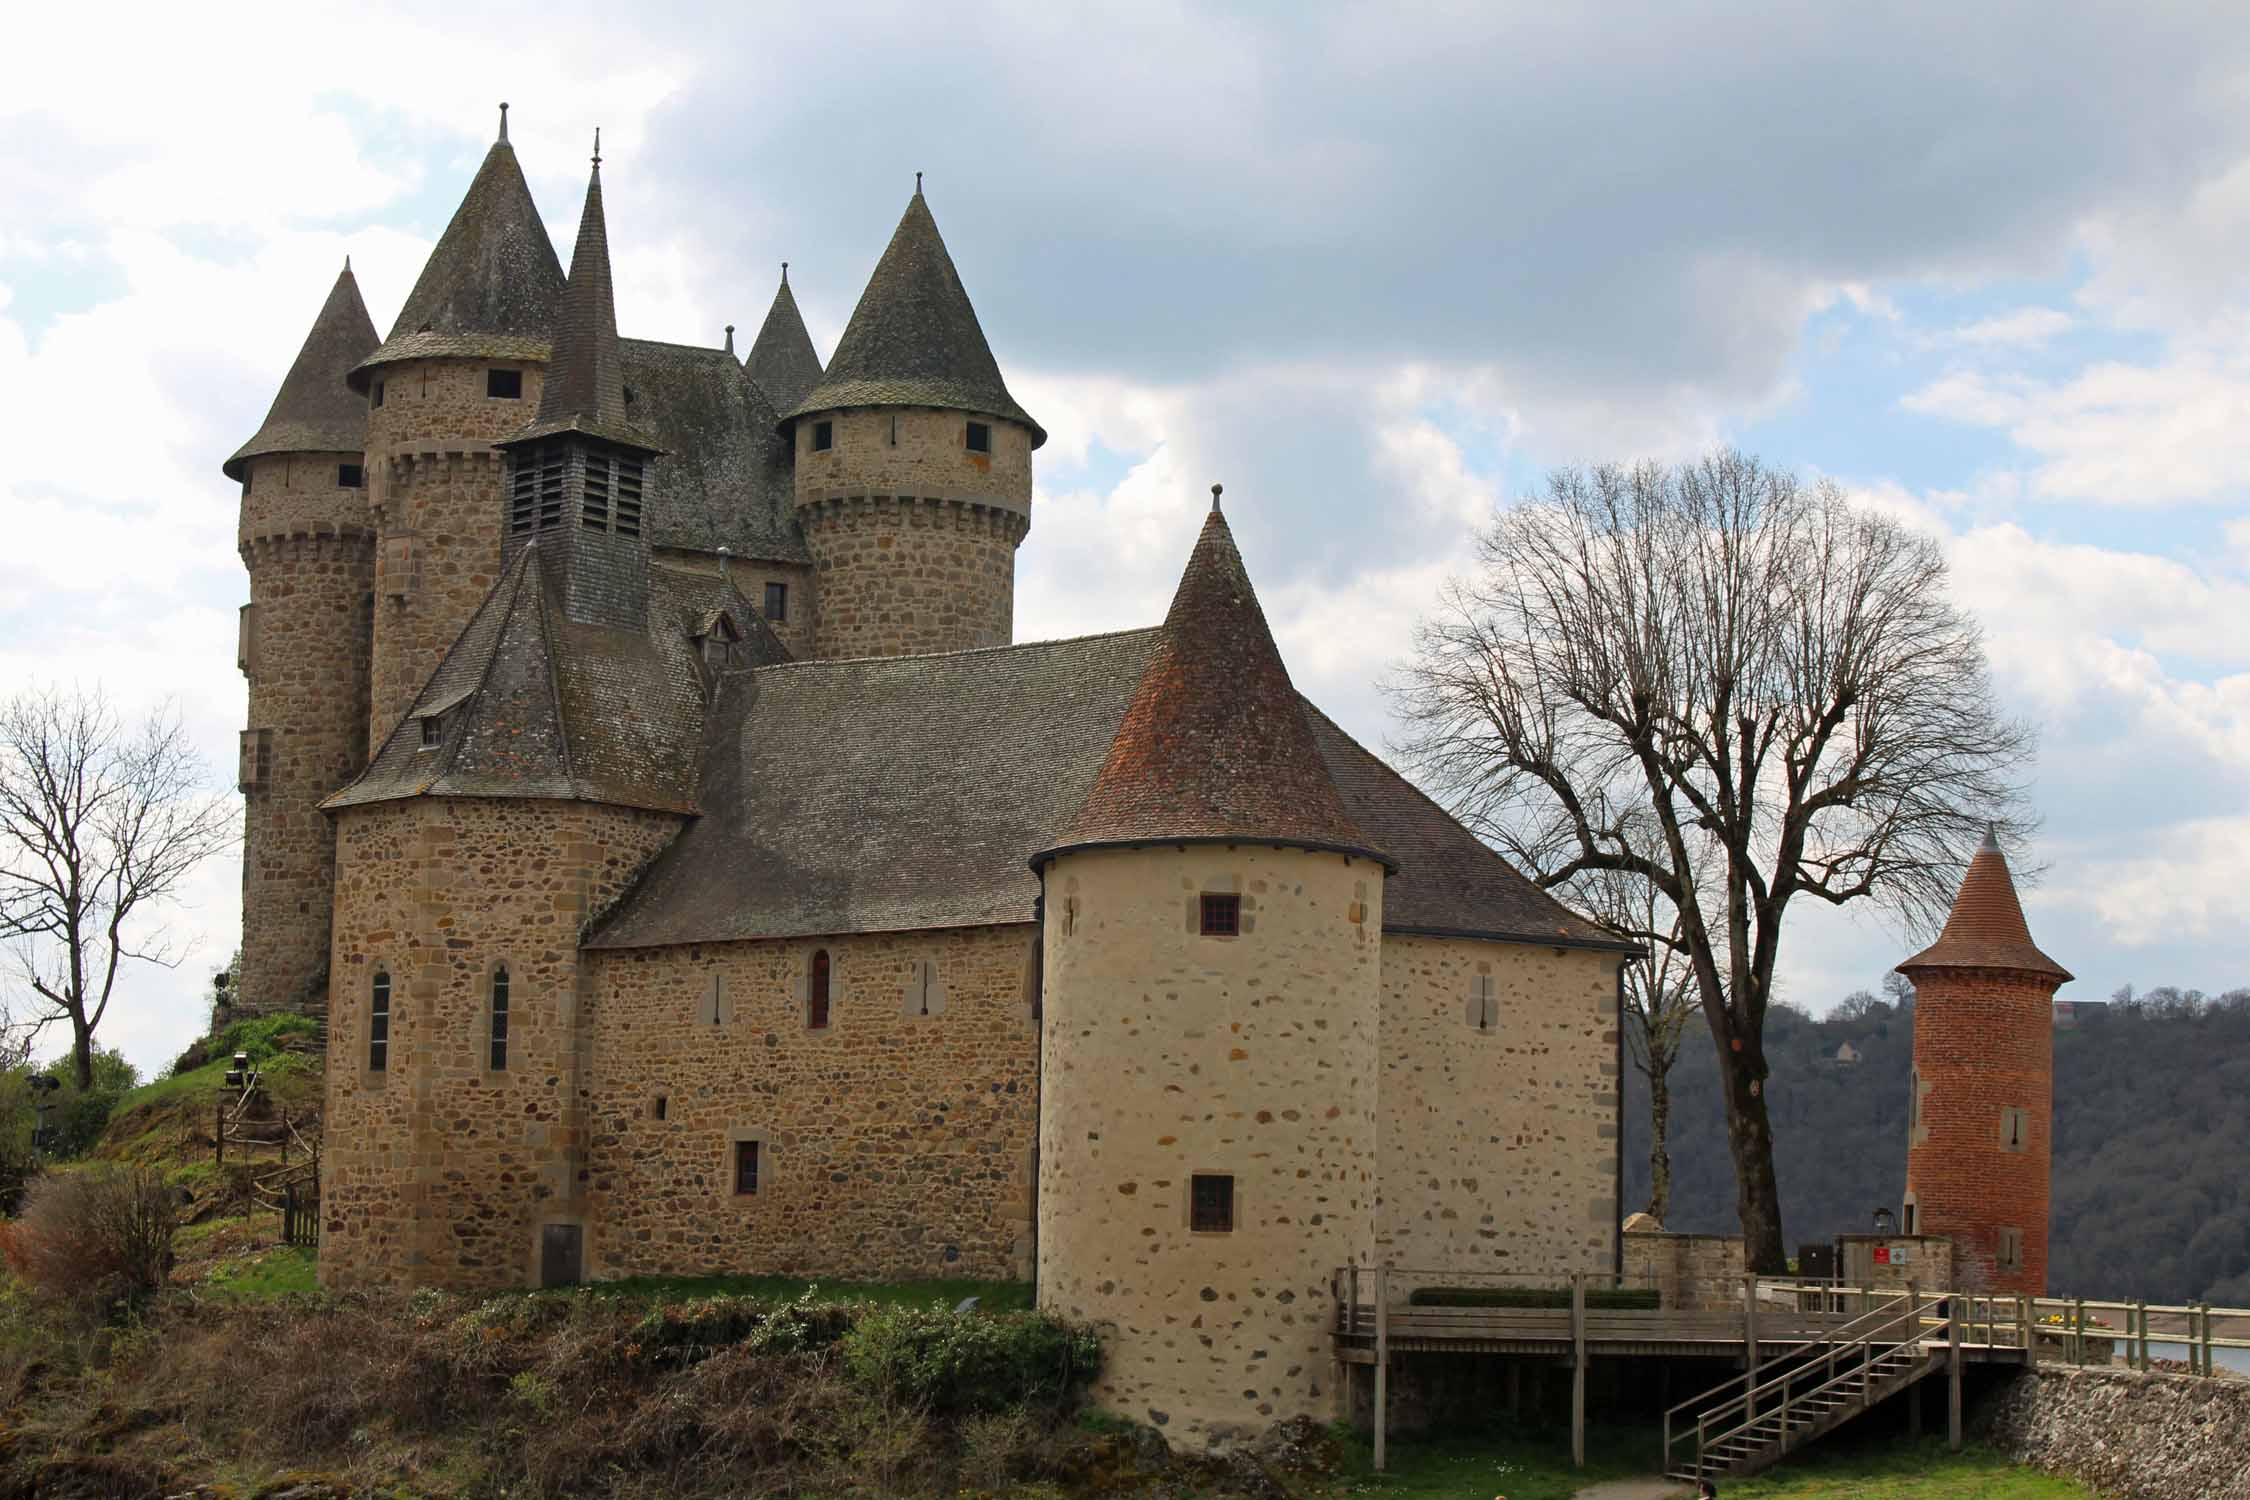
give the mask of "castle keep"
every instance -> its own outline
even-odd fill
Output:
[[[323,1283],[504,1287],[658,1272],[1035,1278],[1042,1307],[1109,1327],[1102,1401],[1187,1436],[1335,1410],[1328,1278],[1345,1264],[1556,1275],[1611,1267],[1617,1253],[1618,943],[1541,892],[1295,692],[1215,492],[1166,619],[1144,630],[1015,644],[1014,556],[1032,529],[1040,426],[1010,394],[919,185],[825,367],[783,281],[747,357],[619,335],[597,156],[565,277],[502,129],[386,339],[377,340],[347,266],[258,433],[225,464],[243,489],[246,834],[243,1006],[325,1010],[330,1030],[320,1263]]]

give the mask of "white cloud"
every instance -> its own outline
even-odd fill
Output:
[[[2068,314],[2047,307],[2025,307],[1982,318],[1953,330],[1946,336],[1948,341],[1965,345],[1982,346],[2037,347],[2070,330],[2074,321]]]

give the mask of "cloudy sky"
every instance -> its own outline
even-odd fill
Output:
[[[1373,744],[1388,728],[1378,681],[1482,519],[1557,463],[1688,455],[1721,441],[1838,481],[1944,539],[2010,707],[2042,728],[2034,930],[2095,998],[2124,983],[2231,987],[2250,969],[2250,19],[2231,6],[1279,5],[1081,7],[1047,2],[971,9],[918,4],[714,7],[422,6],[36,7],[16,17],[0,159],[1,669],[8,684],[76,679],[138,704],[175,694],[217,775],[229,773],[245,692],[233,665],[234,608],[247,597],[220,460],[254,429],[346,253],[384,330],[491,139],[499,99],[552,236],[567,255],[594,126],[602,126],[620,318],[630,334],[699,343],[755,332],[783,260],[825,355],[906,200],[917,170],[1016,395],[1047,425],[1032,534],[1019,556],[1019,639],[1141,624],[1159,616],[1215,479],[1299,683]],[[171,922],[200,945],[185,970],[136,974],[107,1033],[144,1067],[163,1064],[202,1024],[195,997],[235,944],[237,867],[213,865]],[[1782,961],[1789,998],[1820,1010],[1910,950],[1882,917],[1804,913]]]

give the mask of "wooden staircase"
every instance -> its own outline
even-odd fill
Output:
[[[1959,1327],[1947,1318],[1947,1298],[1909,1293],[1896,1296],[1822,1337],[1805,1342],[1757,1368],[1672,1408],[1665,1417],[1665,1465],[1668,1477],[1686,1481],[1743,1477],[1758,1471],[1949,1365],[1948,1334],[1957,1337]]]

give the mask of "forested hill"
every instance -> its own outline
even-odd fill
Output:
[[[2108,1018],[2056,1033],[2056,1131],[2050,1292],[2250,1306],[2250,990],[2215,999],[2161,989],[2134,1003],[2108,1005]],[[1903,1192],[1912,1009],[1859,998],[1838,1019],[1819,1021],[1778,1006],[1768,1017],[1769,1090],[1786,1240],[1790,1247],[1869,1229],[1877,1205],[1898,1211]],[[1672,1206],[1667,1229],[1731,1233],[1739,1229],[1713,1046],[1698,1015],[1672,1074]],[[1627,1064],[1626,1203],[1629,1212],[1646,1206],[1649,1183],[1647,1081]],[[1847,1041],[1863,1055],[1853,1066],[1829,1061]]]

